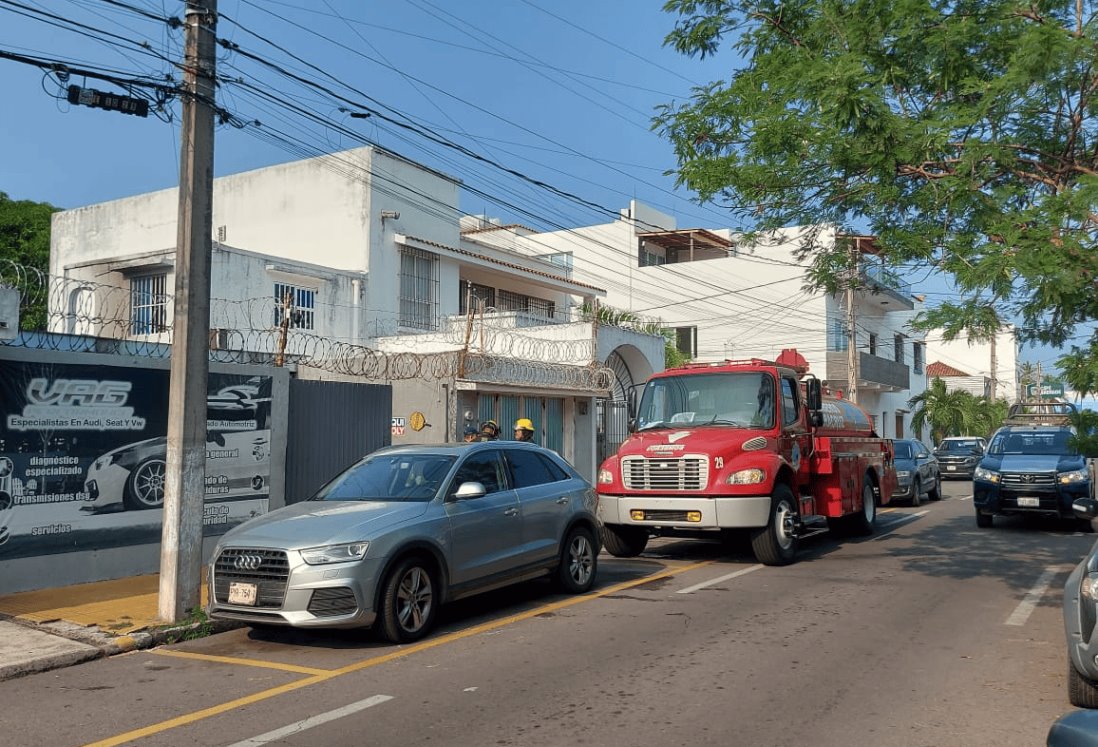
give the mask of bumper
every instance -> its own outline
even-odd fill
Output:
[[[1098,681],[1098,664],[1095,659],[1098,655],[1098,635],[1095,635],[1095,622],[1098,617],[1098,606],[1082,597],[1080,587],[1085,571],[1085,562],[1077,565],[1065,584],[1063,598],[1063,617],[1068,654],[1072,664],[1076,670],[1092,681]]]
[[[111,464],[101,468],[93,468],[89,470],[85,486],[89,499],[82,508],[89,510],[100,510],[105,508],[122,504],[127,481],[130,475],[130,470],[117,464]]]
[[[1083,483],[1063,486],[1056,492],[1043,492],[1033,491],[1023,494],[1012,491],[1003,491],[997,484],[977,481],[974,484],[973,502],[976,508],[983,512],[998,515],[1025,514],[1042,514],[1067,519],[1076,518],[1071,504],[1078,498],[1090,496],[1090,483]]]
[[[912,482],[905,485],[901,484],[898,485],[891,495],[893,499],[908,500],[913,497],[914,489],[913,491],[914,483]]]
[[[377,580],[382,569],[380,559],[313,567],[292,557],[297,554],[291,551],[286,553],[289,559],[289,572],[284,580],[257,579],[254,575],[225,570],[223,562],[219,568],[218,558],[210,565],[209,578],[210,599],[206,610],[211,618],[261,624],[308,628],[359,628],[373,625],[377,616],[374,604]],[[256,605],[229,604],[228,599],[229,588],[232,583],[254,583],[259,587]]]
[[[767,526],[770,513],[771,499],[769,495],[757,496],[711,497],[625,496],[600,495],[598,516],[604,524],[678,528],[685,529],[757,528]],[[689,521],[686,517],[689,512],[698,512],[699,521]],[[644,518],[640,520],[632,518],[632,511],[644,511]]]
[[[955,465],[947,464],[940,464],[940,475],[942,479],[953,479],[957,478],[972,479],[977,464],[970,464],[966,465],[962,464]]]

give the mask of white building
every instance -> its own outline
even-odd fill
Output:
[[[1018,344],[1013,326],[1005,326],[992,341],[977,341],[965,332],[951,341],[944,341],[941,330],[936,330],[927,335],[927,354],[932,361],[938,361],[951,367],[964,371],[967,375],[987,380],[987,396],[1006,399],[1011,402],[1017,402],[1020,396],[1017,374]],[[980,397],[979,391],[972,391]]]
[[[214,248],[211,281],[211,347],[248,352],[252,361],[269,362],[283,353],[302,378],[368,378],[393,383],[393,443],[457,440],[464,426],[492,417],[509,433],[515,417],[530,417],[538,427],[537,439],[569,459],[584,474],[593,479],[603,432],[597,416],[613,382],[605,363],[626,357],[644,377],[663,367],[663,340],[658,336],[596,324],[577,310],[607,295],[600,287],[572,276],[571,268],[557,260],[462,243],[459,233],[458,180],[387,152],[367,147],[215,179],[213,204]],[[64,281],[64,292],[51,294],[51,330],[163,343],[170,339],[178,192],[170,189],[54,214],[49,274]],[[495,302],[488,307],[474,302],[469,288],[491,289]]]
[[[730,230],[679,229],[674,218],[634,202],[613,223],[541,234],[520,226],[502,226],[480,217],[465,220],[464,242],[523,252],[532,256],[567,257],[575,278],[606,289],[606,305],[643,317],[657,318],[674,331],[680,350],[699,361],[757,357],[774,360],[783,349],[795,348],[809,361],[810,369],[835,393],[848,390],[847,313],[844,298],[804,290],[808,262],[798,250],[810,247],[833,247],[838,240],[850,241],[860,254],[865,290],[855,293],[855,343],[858,353],[858,401],[874,418],[882,436],[897,437],[911,434],[908,399],[926,389],[924,337],[909,327],[918,309],[909,289],[874,263],[876,248],[869,237],[839,237],[827,226],[785,230],[768,241],[748,246]],[[622,379],[643,382],[642,374],[625,369]]]

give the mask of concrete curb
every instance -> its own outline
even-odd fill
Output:
[[[34,631],[67,639],[82,645],[87,648],[38,658],[14,664],[0,664],[0,681],[31,674],[63,668],[96,659],[213,635],[244,626],[234,621],[207,621],[178,626],[142,630],[123,635],[115,635],[104,632],[95,626],[87,627],[64,621],[36,623],[0,613],[0,620]]]

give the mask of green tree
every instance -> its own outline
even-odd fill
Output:
[[[947,436],[987,436],[999,426],[1007,415],[1008,403],[1001,399],[993,401],[985,397],[977,397],[966,391],[949,391],[941,378],[935,377],[928,389],[908,400],[913,409],[912,426],[920,434],[924,428],[929,428],[932,440],[937,443]]]
[[[0,262],[0,282],[16,286],[24,295],[24,305],[21,310],[21,328],[29,330],[45,330],[47,309],[47,289],[41,285],[48,273],[51,215],[60,209],[46,203],[10,199],[6,193],[0,191],[0,259],[8,262]]]
[[[944,328],[948,340],[965,329],[984,340],[1005,320],[1020,318],[1023,337],[1061,346],[1078,325],[1098,319],[1098,253],[1095,249],[1098,211],[1098,0],[1058,1],[974,0],[946,3],[923,0],[804,0],[668,0],[663,7],[678,18],[665,43],[685,54],[705,57],[729,45],[745,61],[728,79],[695,88],[689,100],[669,103],[658,111],[653,126],[671,141],[678,157],[677,181],[697,192],[701,200],[729,208],[753,231],[796,225],[833,225],[846,231],[877,234],[885,258],[893,264],[933,268],[952,275],[958,296],[926,312],[919,325]],[[812,283],[833,292],[843,285],[844,248],[821,248],[807,241],[800,250],[813,258]],[[1098,358],[1098,339],[1070,353],[1083,360]]]

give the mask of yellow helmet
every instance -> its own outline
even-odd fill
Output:
[[[531,420],[527,418],[520,418],[515,422],[514,427],[515,430],[527,430],[532,432],[535,430],[533,424]]]

